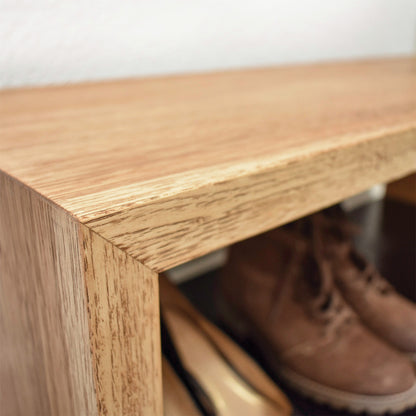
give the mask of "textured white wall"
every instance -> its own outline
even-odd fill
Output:
[[[182,72],[312,61],[415,53],[416,39],[416,0],[230,0],[134,0],[48,0],[0,0],[0,88],[25,85],[36,85],[108,78],[115,78],[154,74]]]

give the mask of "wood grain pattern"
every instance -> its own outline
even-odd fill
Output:
[[[0,172],[0,386],[0,412],[2,416],[47,416],[68,415],[91,416],[98,415],[94,388],[85,297],[85,287],[81,265],[77,222],[65,212],[23,185]]]
[[[6,339],[1,371],[2,394],[15,399],[19,393],[27,400],[8,406],[9,414],[19,414],[31,408],[43,415],[144,415],[162,414],[157,272],[226,245],[261,232],[338,201],[379,182],[391,181],[416,170],[416,59],[408,58],[279,68],[65,86],[0,92],[0,138],[1,196],[1,336]]]
[[[345,198],[377,181],[388,181],[415,170],[414,150],[416,145],[416,58],[408,58],[227,72],[214,74],[122,81],[36,89],[4,91],[0,93],[0,167],[70,212],[82,222],[156,271],[161,270],[221,246],[276,226],[285,221]]]
[[[93,357],[95,381],[100,415],[132,415],[162,415],[162,393],[158,282],[157,274],[151,271],[86,227],[81,226],[81,239],[85,257],[84,267],[86,279],[89,318],[90,316],[91,344]]]
[[[81,224],[68,213],[9,176],[1,172],[0,179],[0,344],[1,348],[0,373],[0,412],[2,416],[71,416],[118,415],[123,416],[162,415],[161,358],[159,324],[158,281],[156,274]]]
[[[221,181],[197,189],[183,192],[179,199],[176,195],[158,199],[140,207],[121,213],[107,216],[88,223],[93,229],[154,270],[162,271],[219,248],[283,224],[335,203],[350,195],[364,190],[376,183],[381,183],[407,174],[416,169],[416,143],[414,130],[403,133],[378,137],[355,145],[318,154],[311,158],[258,169],[257,173]],[[163,193],[162,184],[158,185]]]
[[[172,175],[171,194],[176,193],[176,179],[197,169],[205,168],[212,181],[218,181],[224,168],[271,158],[277,162],[295,160],[334,146],[342,147],[356,141],[364,141],[378,133],[407,130],[416,126],[416,59],[392,60],[288,67],[177,77],[136,80],[0,92],[0,167],[64,207],[84,222],[160,197],[156,189],[149,187],[144,197],[140,190],[150,181],[159,181]],[[96,205],[95,194],[105,192],[106,200]],[[197,181],[190,187],[198,187]]]

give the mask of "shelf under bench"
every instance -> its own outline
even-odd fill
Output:
[[[416,171],[416,58],[404,58],[262,69],[2,91],[0,95],[0,219],[1,325],[7,365],[0,375],[0,382],[8,388],[8,405],[12,414],[27,414],[29,407],[44,415],[161,414],[160,352],[157,274],[163,270],[333,204],[376,183],[388,182]]]

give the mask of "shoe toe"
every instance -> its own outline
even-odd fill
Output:
[[[377,395],[388,395],[402,393],[412,388],[416,383],[416,376],[412,362],[404,355],[392,350],[389,354],[385,353],[382,361],[368,369],[369,375],[368,380],[371,380],[372,389],[372,394]]]

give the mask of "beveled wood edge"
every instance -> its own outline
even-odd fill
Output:
[[[159,273],[215,250],[261,233],[341,201],[378,183],[386,183],[416,172],[416,126],[411,125],[402,129],[383,131],[360,137],[344,146],[330,146],[320,151],[316,150],[299,158],[295,156],[284,161],[272,158],[261,165],[259,169],[232,168],[224,178],[220,175],[213,181],[206,182],[201,186],[187,190],[180,186],[172,193],[163,191],[169,184],[161,185],[162,198],[146,201],[142,205],[130,207],[89,220],[88,216],[79,218],[65,208],[26,185],[43,198],[66,212],[80,223],[155,273]],[[342,180],[334,187],[326,189],[325,184],[318,186],[326,174],[332,182],[338,171],[337,161],[344,163],[343,176],[354,173],[354,182]],[[254,192],[258,201],[264,201],[257,210],[267,207],[266,211],[248,218],[250,198],[249,192]],[[317,199],[303,198],[302,192],[310,196],[314,192],[323,196]],[[309,178],[308,186],[302,183],[302,175]],[[360,173],[370,166],[371,172]],[[244,224],[244,229],[238,228],[238,224]],[[349,158],[349,167],[344,158]],[[174,217],[174,222],[165,220]]]
[[[341,201],[378,183],[389,182],[416,171],[416,128],[412,127],[405,130],[380,135],[339,148],[334,147],[322,152],[316,152],[282,165],[268,166],[261,170],[222,180],[175,195],[171,195],[133,208],[86,222],[87,226],[156,272],[161,272],[207,253],[266,231]],[[258,205],[253,209],[251,205],[254,198]]]

